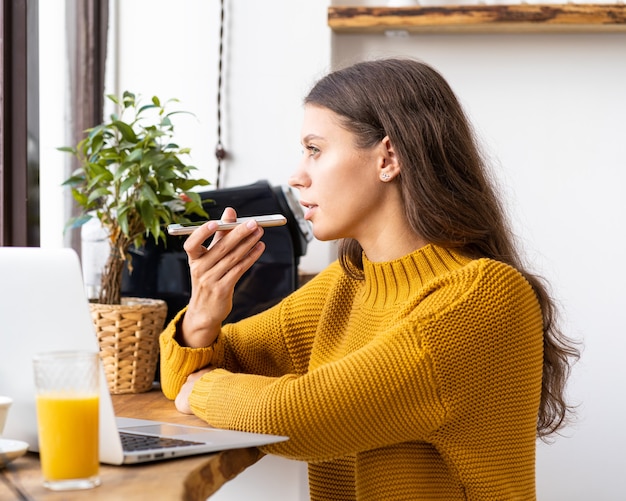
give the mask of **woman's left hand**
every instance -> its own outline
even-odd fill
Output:
[[[189,402],[189,398],[192,392],[195,382],[205,374],[213,370],[213,368],[205,368],[189,375],[186,382],[184,383],[175,399],[175,405],[178,411],[185,414],[193,414]]]

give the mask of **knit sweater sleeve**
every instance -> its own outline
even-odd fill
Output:
[[[278,377],[272,377],[235,373],[220,369],[210,372],[195,384],[190,403],[195,414],[216,427],[290,436],[290,441],[267,446],[264,451],[304,461],[325,461],[407,440],[426,437],[442,424],[445,414],[445,409],[438,396],[433,375],[432,361],[426,352],[415,353],[416,346],[401,342],[374,343],[338,361],[323,365],[303,375],[291,374]],[[412,361],[405,360],[403,369],[391,369],[398,357],[396,351],[413,350]],[[418,402],[422,410],[407,412],[406,402]]]
[[[190,348],[179,345],[176,338],[177,328],[187,308],[183,308],[169,323],[159,337],[160,351],[160,377],[161,389],[165,396],[171,400],[175,399],[181,388],[190,374],[211,364],[213,360],[218,360],[223,357],[223,343],[219,340],[211,346],[204,348]]]

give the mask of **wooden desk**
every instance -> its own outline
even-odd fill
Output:
[[[147,499],[197,501],[204,500],[215,492],[224,484],[260,459],[264,455],[257,447],[225,451],[215,454],[194,456],[138,465],[111,466],[101,464],[100,471],[101,484],[98,488],[81,491],[54,492],[43,487],[38,453],[29,453],[13,461],[5,468],[0,470],[0,500],[47,501],[86,500],[93,501],[106,500],[143,501]],[[178,413],[171,402],[166,399],[158,389],[146,393],[112,396],[114,408],[118,416],[150,419],[202,426],[207,424],[196,417]]]

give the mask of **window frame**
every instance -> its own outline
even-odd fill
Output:
[[[39,107],[38,58],[38,0],[0,0],[0,63],[2,70],[0,77],[0,246],[38,246],[40,241],[39,209]]]

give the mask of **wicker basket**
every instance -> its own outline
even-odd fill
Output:
[[[122,298],[122,305],[105,305],[97,303],[90,303],[91,314],[95,327],[107,382],[111,393],[117,394],[146,392],[152,388],[157,366],[159,347],[158,338],[163,328],[167,313],[167,305],[164,300],[137,298]]]

